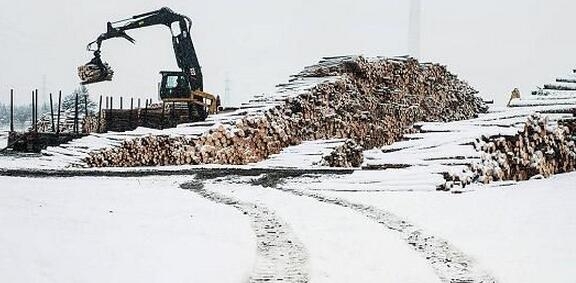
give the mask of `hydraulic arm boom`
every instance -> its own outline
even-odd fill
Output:
[[[175,13],[170,9],[165,7],[158,10],[134,16],[130,18],[114,22],[107,22],[107,31],[99,36],[96,40],[87,45],[87,49],[94,52],[95,57],[94,61],[100,62],[100,49],[103,41],[114,38],[124,38],[133,43],[136,41],[128,35],[124,31],[156,25],[164,25],[168,27],[172,34],[172,43],[178,67],[181,69],[189,86],[192,91],[203,91],[203,79],[201,69],[190,35],[191,20],[186,16]]]

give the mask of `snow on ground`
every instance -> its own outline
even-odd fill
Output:
[[[257,186],[217,183],[207,185],[207,189],[231,196],[237,199],[254,203],[273,209],[277,215],[286,221],[307,250],[309,267],[309,277],[312,282],[440,282],[431,267],[415,252],[398,237],[387,229],[354,212],[308,198],[299,197],[274,189]]]
[[[405,238],[385,219],[378,220],[370,217],[367,207],[392,213],[402,219],[402,225],[416,225],[425,234],[446,241],[450,248],[461,251],[466,261],[481,268],[500,282],[571,282],[576,276],[573,265],[576,260],[576,249],[570,242],[576,235],[575,209],[573,203],[576,196],[576,173],[560,175],[544,180],[533,180],[521,183],[498,183],[489,187],[477,186],[461,194],[432,191],[386,191],[382,183],[367,181],[369,170],[364,175],[295,177],[286,179],[276,188],[263,187],[252,181],[256,177],[228,177],[221,181],[205,180],[205,190],[229,197],[222,202],[215,202],[195,192],[178,188],[182,183],[190,181],[192,177],[97,178],[93,177],[59,178],[26,178],[0,177],[0,282],[246,282],[267,272],[267,268],[278,270],[275,262],[285,253],[293,256],[279,263],[315,282],[441,282],[436,264],[410,245],[410,238]],[[267,246],[256,248],[270,232],[276,249]],[[282,233],[284,241],[274,242],[275,233]],[[233,207],[240,204],[247,210],[245,214]],[[293,249],[297,241],[300,248],[295,255]]]
[[[572,243],[576,236],[575,203],[576,197],[576,172],[556,176],[545,180],[535,180],[503,186],[496,184],[488,188],[478,185],[475,190],[460,194],[433,192],[413,192],[409,193],[387,192],[322,192],[325,194],[368,205],[385,208],[396,214],[400,215],[440,236],[473,257],[500,282],[572,282],[576,276],[576,246]],[[302,183],[296,183],[292,185],[302,189]],[[352,186],[348,184],[342,184],[343,190]],[[330,187],[335,188],[335,184],[331,182]]]
[[[298,145],[288,147],[284,149],[278,154],[272,155],[267,159],[251,165],[255,167],[274,168],[306,168],[321,167],[321,163],[323,156],[327,155],[337,147],[343,144],[345,140],[341,139],[336,139],[332,140],[327,140],[305,141]]]
[[[254,259],[255,241],[248,222],[239,212],[223,205],[212,203],[178,187],[183,180],[174,177],[120,178],[76,178],[40,179],[0,177],[0,282],[243,282],[249,277]]]

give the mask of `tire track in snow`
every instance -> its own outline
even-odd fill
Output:
[[[306,250],[296,237],[292,233],[290,227],[284,222],[276,216],[274,212],[261,205],[248,202],[244,202],[218,193],[206,190],[201,181],[196,180],[181,185],[182,189],[191,191],[211,201],[228,205],[237,209],[250,218],[251,224],[257,239],[257,256],[253,272],[248,282],[308,282],[309,276],[306,269],[307,259]]]
[[[410,223],[387,211],[371,206],[352,202],[338,198],[305,191],[285,188],[278,186],[276,189],[299,196],[312,198],[322,202],[336,205],[356,211],[375,221],[393,231],[399,233],[406,243],[410,245],[413,249],[424,257],[428,263],[432,266],[436,273],[443,282],[458,283],[487,282],[496,282],[495,278],[478,267],[472,259],[446,241],[430,234]]]

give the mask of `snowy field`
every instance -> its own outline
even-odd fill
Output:
[[[312,282],[440,282],[449,278],[490,278],[500,282],[572,282],[576,275],[576,249],[570,242],[576,235],[575,207],[576,191],[576,172],[542,180],[534,180],[521,183],[501,183],[486,187],[477,186],[461,194],[429,191],[381,191],[378,183],[368,184],[354,174],[334,178],[307,176],[282,179],[275,188],[261,186],[256,177],[223,177],[204,181],[204,185],[183,189],[181,185],[192,180],[194,176],[180,177],[108,178],[81,177],[73,178],[30,178],[0,177],[0,282],[245,282],[263,278],[284,279],[304,278]],[[415,233],[427,236],[424,240],[407,236]],[[449,260],[440,261],[445,255]]]
[[[178,188],[178,178],[87,178],[31,179],[0,177],[0,272],[0,282],[243,282],[249,276],[254,258],[255,240],[247,220],[235,210],[206,200]]]
[[[573,282],[576,277],[576,247],[571,243],[576,237],[576,208],[574,204],[576,200],[576,172],[564,175],[558,175],[546,180],[534,180],[503,187],[494,186],[489,188],[479,187],[474,191],[456,195],[452,194],[417,192],[409,193],[338,193],[333,195],[356,202],[384,208],[417,224],[442,237],[474,258],[500,282]]]

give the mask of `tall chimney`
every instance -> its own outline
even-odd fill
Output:
[[[410,5],[409,28],[409,34],[408,38],[409,44],[409,55],[413,56],[414,58],[419,59],[420,55],[420,27],[421,5],[421,0],[411,0]]]

